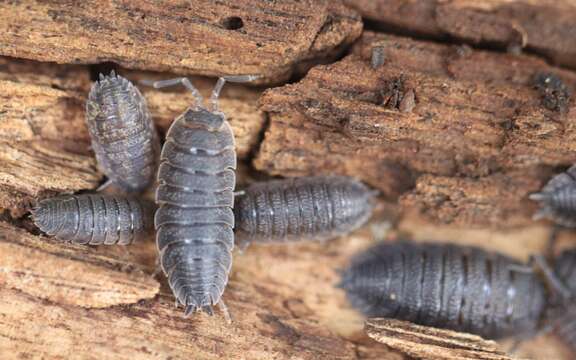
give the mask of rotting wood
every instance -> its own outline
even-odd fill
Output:
[[[536,205],[526,200],[527,194],[537,190],[557,166],[570,165],[576,158],[576,129],[570,120],[576,111],[575,101],[569,102],[565,112],[551,111],[542,105],[541,95],[534,85],[534,77],[543,71],[557,74],[572,92],[576,86],[576,74],[551,67],[541,60],[531,57],[487,52],[365,32],[351,55],[334,64],[314,68],[298,83],[266,91],[261,100],[262,108],[270,116],[270,124],[254,163],[258,169],[276,175],[297,176],[321,173],[340,173],[358,177],[379,189],[387,199],[400,199],[404,210],[416,210],[430,221],[460,225],[516,226],[529,223]],[[374,46],[383,47],[386,59],[383,65],[374,70],[370,65],[370,52]],[[400,105],[408,92],[413,90],[415,103],[409,112],[400,112]]]
[[[515,50],[523,48],[545,56],[558,64],[576,69],[576,6],[572,0],[541,1],[537,0],[502,0],[480,1],[461,0],[451,1],[423,0],[418,1],[408,0],[344,0],[347,4],[360,12],[362,16],[372,21],[379,27],[408,35],[414,35],[440,39],[451,39],[484,46],[493,46]]]
[[[115,258],[93,247],[74,245],[66,245],[54,239],[33,235],[22,229],[18,229],[4,222],[0,222],[0,259],[0,287],[15,289],[33,297],[64,305],[73,305],[89,308],[99,308],[122,304],[136,303],[141,300],[154,298],[159,290],[159,284],[151,275],[145,273],[132,263]]]
[[[63,66],[0,58],[0,209],[9,209],[13,216],[19,217],[27,211],[34,200],[62,192],[68,193],[97,188],[102,176],[98,171],[93,155],[89,150],[90,142],[84,118],[86,97],[91,84],[87,69],[77,66]],[[265,120],[256,103],[261,91],[230,83],[224,90],[221,99],[221,108],[227,114],[235,133],[238,156],[245,159],[257,145]],[[182,91],[170,92],[141,87],[146,97],[154,119],[161,132],[165,132],[174,118],[192,104],[192,95]],[[215,83],[214,79],[192,78],[203,94],[208,96]],[[159,77],[155,74],[126,72],[126,76],[132,80]]]
[[[137,1],[103,2],[94,0],[77,3],[30,1],[0,2],[0,54],[9,56],[62,63],[97,63],[109,61],[131,68],[213,76],[225,74],[262,74],[261,82],[277,82],[287,79],[299,65],[334,56],[361,34],[362,24],[359,15],[338,1],[320,0],[270,2],[262,0],[246,0],[230,2],[207,0],[182,3]]]
[[[392,319],[377,318],[366,320],[365,329],[370,337],[392,348],[400,351],[418,359],[434,360],[467,359],[490,360],[510,360],[514,359],[500,350],[495,342],[487,340],[475,335],[413,324],[409,322]]]
[[[155,263],[155,245],[152,239],[144,239],[121,253],[110,247],[87,247],[67,245],[0,224],[0,253],[14,255],[0,259],[0,348],[5,359],[21,358],[29,354],[42,358],[115,358],[119,354],[126,358],[156,359],[162,357],[205,359],[356,359],[358,345],[352,340],[337,334],[326,322],[342,326],[343,295],[332,285],[337,279],[336,271],[358,244],[343,242],[328,244],[300,244],[295,247],[264,247],[252,246],[242,254],[236,253],[231,279],[223,296],[234,322],[228,324],[219,310],[212,317],[199,313],[188,319],[183,318],[181,309],[175,307],[174,298],[161,275],[162,289],[156,294],[157,284],[150,275]],[[367,358],[389,358],[390,351],[374,341],[360,346]],[[147,268],[146,275],[137,269]]]

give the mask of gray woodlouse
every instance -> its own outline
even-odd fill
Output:
[[[92,141],[92,146],[99,165],[108,178],[107,184],[113,183],[117,185],[123,190],[129,192],[141,192],[153,182],[159,153],[159,140],[144,98],[136,87],[128,80],[112,72],[108,77],[100,74],[99,81],[95,82],[90,91],[86,105],[86,120]]]
[[[543,187],[542,192],[531,194],[529,198],[540,203],[542,207],[534,216],[534,220],[538,220],[544,218],[548,218],[560,225],[568,227],[576,227],[576,165],[571,167],[565,172],[555,176]]]
[[[349,233],[364,224],[371,217],[376,191],[371,190],[360,182],[346,176],[315,176],[271,181],[252,184],[238,197],[234,211],[236,219],[236,238],[245,244],[251,241],[266,242],[278,242],[305,239],[323,240],[340,236]]]
[[[352,305],[370,317],[390,317],[413,322],[418,324],[468,332],[495,339],[517,334],[528,334],[539,328],[546,305],[544,285],[535,272],[527,266],[501,254],[491,253],[478,248],[441,244],[400,242],[378,244],[355,258],[349,268],[343,272],[340,286],[345,290]]]
[[[158,177],[159,185],[156,195],[156,201],[159,206],[155,216],[155,225],[157,232],[157,244],[162,268],[168,279],[169,284],[178,302],[185,306],[185,317],[199,310],[212,314],[212,306],[218,304],[224,306],[221,299],[232,263],[232,251],[234,244],[234,216],[233,212],[236,162],[235,144],[232,130],[224,115],[218,108],[218,97],[225,81],[238,82],[252,81],[258,77],[247,75],[219,78],[210,98],[210,109],[203,107],[201,96],[186,77],[147,83],[157,88],[183,84],[195,97],[195,104],[174,120],[166,136],[166,141],[162,149]]]
[[[576,249],[571,249],[562,252],[554,261],[554,273],[557,278],[561,282],[560,287],[564,287],[560,298],[560,302],[556,307],[551,310],[551,316],[554,321],[554,328],[555,332],[572,350],[576,352],[576,303],[574,298],[576,294]]]
[[[153,227],[153,215],[155,208],[154,203],[144,200],[97,194],[86,194],[82,195],[67,195],[41,200],[32,211],[32,217],[37,227],[42,231],[47,234],[72,243],[96,245],[111,245],[115,244],[124,245],[130,244],[139,236],[151,231]]]

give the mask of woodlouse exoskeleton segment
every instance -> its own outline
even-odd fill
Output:
[[[112,72],[109,76],[100,75],[99,79],[91,88],[86,105],[86,120],[91,138],[93,149],[99,165],[104,173],[108,178],[108,182],[117,185],[123,190],[129,192],[141,192],[153,182],[159,153],[159,140],[144,98],[136,87],[128,80]]]
[[[576,227],[576,166],[572,166],[568,170],[553,177],[543,188],[539,193],[530,194],[529,198],[540,203],[542,208],[534,215],[534,220],[538,220],[544,218],[548,218],[560,225],[568,227]]]
[[[478,248],[441,244],[399,242],[378,244],[355,258],[349,268],[343,272],[341,286],[345,290],[352,305],[370,317],[387,317],[410,321],[418,324],[468,332],[494,339],[524,333],[530,333],[539,328],[543,313],[546,306],[544,286],[540,277],[530,267],[500,254],[488,252]]]
[[[111,245],[115,244],[124,245],[130,244],[138,237],[144,235],[153,229],[153,215],[155,208],[153,203],[145,200],[97,194],[87,194],[83,195],[67,195],[41,200],[32,211],[32,217],[37,227],[45,233],[58,239],[78,244],[103,245]]]
[[[371,217],[376,191],[371,190],[360,182],[352,178],[343,176],[314,176],[270,181],[253,184],[244,190],[240,196],[236,198],[235,212],[237,240],[245,244],[252,241],[261,242],[279,242],[305,239],[322,240],[333,238],[349,233],[364,224]]]
[[[186,77],[146,83],[158,88],[181,84],[191,91],[196,103],[175,119],[167,133],[165,143],[162,149],[158,177],[159,186],[156,195],[156,201],[159,207],[155,216],[155,225],[157,232],[157,244],[162,268],[168,279],[169,284],[178,302],[185,306],[185,317],[200,309],[212,315],[212,306],[220,303],[232,263],[232,251],[234,244],[234,216],[233,212],[236,162],[235,144],[232,130],[224,115],[218,108],[218,96],[225,82],[243,82],[255,80],[255,75],[221,77],[211,95],[209,108],[203,107],[201,95]]]

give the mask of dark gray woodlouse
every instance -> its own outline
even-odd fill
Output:
[[[576,166],[572,166],[568,170],[553,177],[543,188],[541,192],[537,193],[531,194],[529,198],[540,203],[542,207],[534,216],[534,220],[538,220],[544,218],[548,218],[560,225],[568,227],[576,227]]]
[[[237,203],[234,210],[236,218],[236,240],[246,244],[251,241],[266,242],[276,242],[306,239],[323,240],[347,234],[364,224],[371,217],[376,191],[371,190],[360,182],[346,176],[315,176],[271,181],[252,184],[236,199]]]
[[[191,91],[196,99],[195,104],[174,120],[166,136],[166,141],[162,149],[158,177],[159,185],[156,195],[156,201],[159,206],[155,216],[155,225],[157,232],[157,242],[162,268],[168,279],[169,284],[179,303],[185,306],[185,317],[198,310],[213,314],[212,305],[222,304],[221,299],[232,263],[232,251],[234,244],[234,217],[233,213],[236,159],[235,146],[232,130],[224,115],[218,108],[218,96],[225,81],[240,82],[255,80],[255,76],[220,77],[211,96],[211,109],[203,108],[201,95],[185,77],[148,83],[157,88],[181,84]]]
[[[116,184],[123,190],[129,192],[141,192],[152,183],[154,179],[159,151],[159,140],[144,98],[136,87],[128,80],[112,72],[109,76],[100,75],[99,81],[92,86],[86,105],[86,120],[92,141],[92,146],[99,165],[104,173],[108,178],[108,183]]]
[[[341,287],[345,290],[352,305],[370,317],[387,317],[410,321],[418,324],[468,332],[495,339],[511,335],[526,334],[538,329],[546,306],[544,284],[531,268],[503,255],[487,252],[479,248],[458,246],[447,244],[418,244],[406,242],[393,243],[381,243],[355,258],[349,268],[343,272]]]
[[[32,211],[32,217],[37,227],[42,231],[47,234],[72,243],[96,245],[111,245],[115,244],[124,245],[130,244],[138,237],[151,231],[153,227],[153,216],[155,208],[154,203],[144,200],[97,194],[87,194],[83,195],[65,195],[40,201]]]

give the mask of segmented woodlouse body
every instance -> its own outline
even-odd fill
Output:
[[[560,225],[568,227],[576,227],[576,166],[573,166],[565,172],[554,176],[543,188],[541,192],[530,195],[530,199],[540,202],[542,208],[534,215],[534,219],[538,220],[542,218],[549,218]]]
[[[565,294],[557,297],[555,306],[549,310],[549,315],[553,321],[554,332],[576,353],[576,259],[576,248],[564,251],[554,259],[554,274],[565,289]]]
[[[520,333],[527,333],[539,327],[541,318],[546,305],[544,287],[540,278],[524,265],[508,257],[473,247],[463,247],[446,244],[420,244],[402,242],[379,244],[357,257],[343,274],[340,286],[345,289],[352,305],[369,316],[389,317],[410,321],[418,324],[468,332],[491,338],[498,338]]]
[[[38,228],[45,233],[65,241],[80,244],[101,245],[99,244],[111,245],[115,244],[124,245],[130,244],[139,236],[143,235],[152,230],[153,226],[153,216],[155,208],[153,203],[145,200],[97,194],[86,194],[84,195],[68,195],[51,198],[40,201],[32,211],[33,220]]]
[[[160,255],[162,269],[168,278],[169,284],[179,303],[185,306],[185,317],[200,309],[212,315],[212,306],[220,302],[228,277],[232,262],[234,216],[233,211],[236,161],[235,144],[232,130],[223,113],[218,111],[217,98],[225,81],[249,81],[255,78],[250,76],[219,78],[211,98],[211,109],[202,107],[202,99],[198,92],[186,78],[159,81],[151,84],[156,87],[162,87],[181,84],[188,88],[196,97],[196,104],[175,119],[166,136],[166,141],[162,149],[158,177],[159,186],[156,195],[156,201],[159,206],[155,216],[155,225],[157,232],[157,245]]]
[[[92,146],[99,165],[111,183],[118,185],[123,190],[129,192],[141,192],[152,183],[154,179],[159,151],[159,140],[144,98],[136,87],[128,80],[112,72],[109,76],[100,75],[99,81],[92,86],[86,105],[86,120],[92,141]]]
[[[323,240],[343,235],[356,229],[365,223],[370,217],[372,213],[374,197],[376,193],[360,182],[346,176],[315,176],[271,181],[252,184],[236,199],[237,203],[235,208],[237,240],[244,242],[256,241],[261,242],[276,242],[309,239]]]

